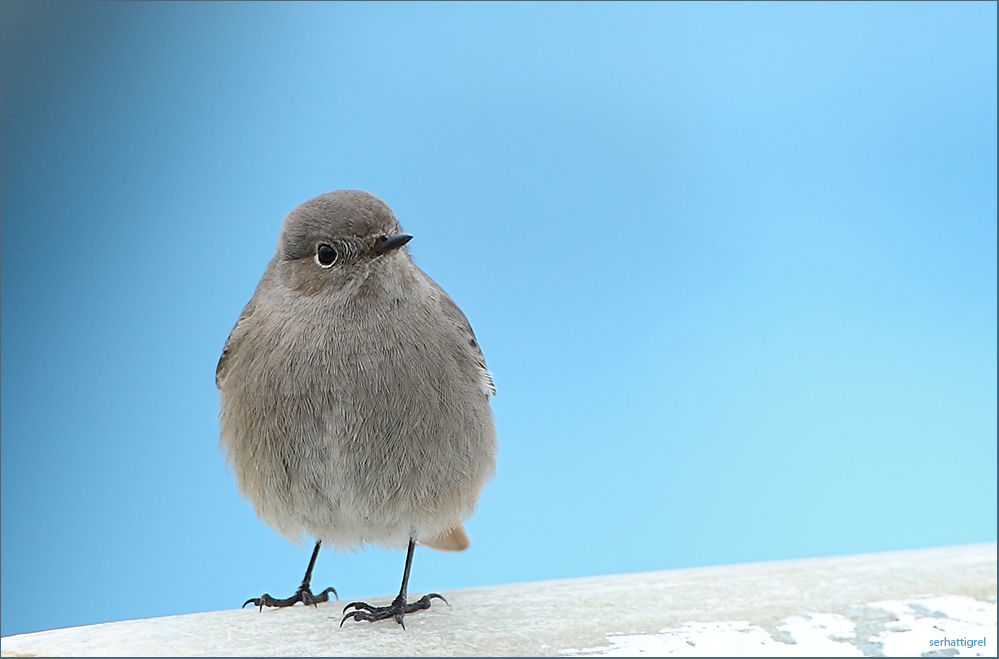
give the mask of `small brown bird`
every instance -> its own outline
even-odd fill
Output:
[[[315,197],[292,210],[283,222],[276,253],[227,340],[215,374],[220,396],[221,447],[243,493],[263,521],[295,543],[305,534],[317,540],[304,580],[293,596],[278,600],[266,594],[246,602],[261,607],[326,602],[332,587],[315,596],[310,590],[311,574],[322,543],[347,550],[369,544],[408,549],[400,594],[389,606],[375,607],[359,601],[346,606],[344,619],[372,621],[393,618],[402,625],[404,614],[429,607],[437,592],[408,603],[407,584],[416,543],[444,550],[463,550],[470,544],[461,523],[473,513],[483,486],[495,469],[496,437],[488,398],[496,392],[482,353],[466,317],[446,293],[411,261],[405,246],[409,239],[386,204],[373,195],[354,190],[341,190]]]

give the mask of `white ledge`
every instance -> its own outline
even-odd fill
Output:
[[[259,612],[252,608],[108,623],[0,638],[2,656],[325,655],[518,655],[522,656],[669,655],[790,655],[801,656],[924,655],[996,656],[996,543],[985,544],[838,557],[697,568],[486,587],[445,592],[451,607],[437,601],[430,610],[407,615],[405,631],[393,621],[339,625],[344,602]],[[391,596],[367,600],[376,605],[390,602]]]

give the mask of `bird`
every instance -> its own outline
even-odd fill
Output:
[[[246,601],[260,608],[327,602],[333,587],[313,595],[310,576],[322,545],[346,551],[372,545],[407,550],[400,592],[390,605],[378,607],[360,601],[347,604],[341,622],[394,619],[405,628],[404,616],[445,598],[436,592],[408,601],[408,582],[416,544],[454,552],[470,545],[462,523],[474,512],[483,487],[495,472],[497,441],[490,401],[497,391],[470,323],[449,295],[413,262],[405,245],[411,241],[384,200],[362,190],[337,190],[311,198],[288,213],[281,226],[276,251],[226,341],[215,373],[220,396],[220,448],[241,492],[263,522],[294,543],[309,536],[316,541],[303,582],[292,596],[281,600],[266,594]]]

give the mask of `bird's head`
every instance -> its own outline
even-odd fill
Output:
[[[361,286],[371,278],[390,279],[412,264],[403,246],[413,237],[404,233],[390,208],[378,197],[359,190],[339,190],[312,198],[292,210],[285,219],[280,234],[276,262],[282,280],[291,288],[307,295],[342,290],[349,285]]]

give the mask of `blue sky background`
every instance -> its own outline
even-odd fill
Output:
[[[410,233],[413,258],[463,307],[479,338],[500,392],[493,405],[501,444],[498,471],[468,525],[473,547],[460,555],[417,551],[410,592],[542,579],[996,541],[996,175],[996,4],[195,4],[2,3],[2,296],[2,635],[103,621],[236,607],[251,595],[293,593],[309,557],[257,521],[218,452],[214,371],[223,343],[272,254],[283,214],[314,194],[357,187],[383,197]],[[370,549],[352,555],[322,554],[313,584],[336,586],[344,599],[396,593],[404,561],[402,552]]]

